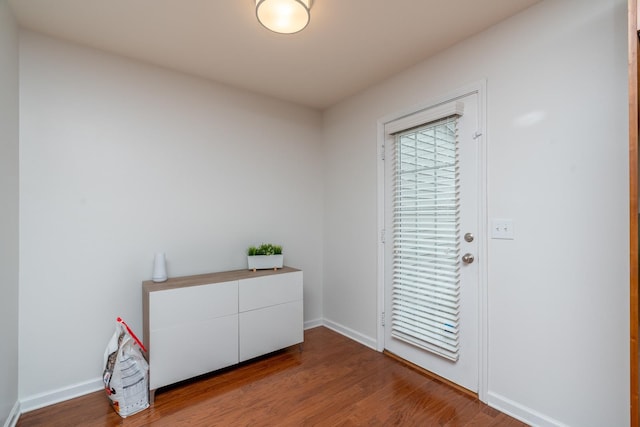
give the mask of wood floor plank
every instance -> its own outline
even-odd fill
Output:
[[[111,408],[103,392],[94,393],[24,414],[19,419],[16,427],[48,426],[59,427],[164,426],[358,426],[366,425],[375,426],[495,426],[520,427],[524,424],[435,379],[430,378],[383,354],[372,350],[326,328],[320,327],[305,331],[305,342],[302,352],[297,346],[186,382],[158,390],[154,406],[140,413],[122,420]]]

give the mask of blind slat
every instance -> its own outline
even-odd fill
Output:
[[[402,309],[417,313],[423,316],[428,316],[432,319],[439,322],[449,324],[456,328],[458,327],[458,322],[454,315],[449,314],[438,311],[432,310],[421,305],[408,301],[397,299],[399,300],[394,301],[393,306],[403,307]]]

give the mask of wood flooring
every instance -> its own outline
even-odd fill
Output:
[[[302,351],[296,346],[246,363],[157,391],[154,405],[147,410],[123,419],[112,410],[105,394],[101,391],[24,414],[19,419],[17,427],[44,426],[207,426],[487,426],[526,426],[520,422],[439,381],[430,378],[381,353],[368,348],[324,327],[305,330],[305,342]]]

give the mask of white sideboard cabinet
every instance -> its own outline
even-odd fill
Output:
[[[278,270],[260,270],[256,271],[240,270],[174,278],[161,283],[150,281],[143,282],[143,339],[148,351],[150,396],[153,403],[155,392],[158,388],[226,367],[293,345],[303,343],[303,272],[289,266]]]

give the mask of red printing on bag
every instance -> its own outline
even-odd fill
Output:
[[[145,353],[147,351],[145,347],[139,339],[133,332],[127,324],[119,317],[118,316],[117,321],[118,322],[124,325],[128,333],[133,337],[135,341]]]

